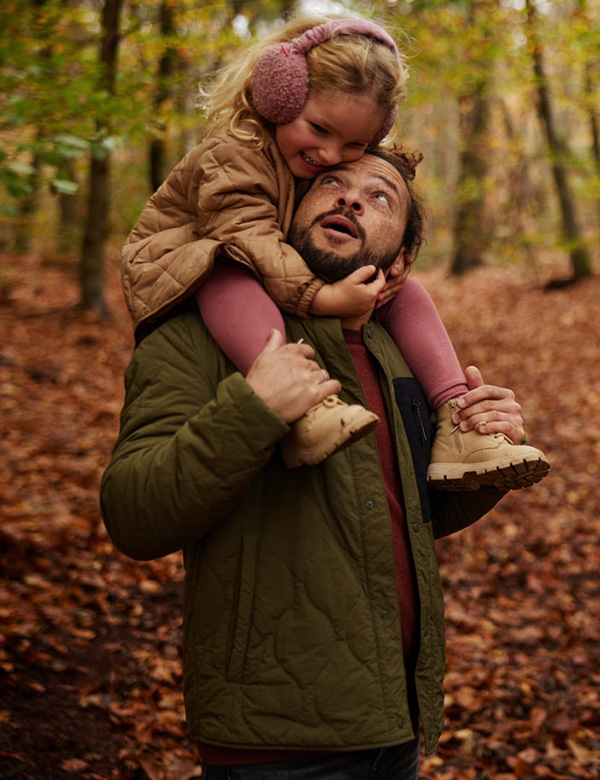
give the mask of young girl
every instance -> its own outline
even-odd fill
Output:
[[[359,159],[368,148],[380,142],[393,127],[398,102],[403,98],[407,71],[393,40],[381,27],[361,19],[303,18],[288,23],[271,38],[250,49],[241,61],[228,68],[212,91],[208,135],[176,167],[148,203],[124,247],[122,275],[124,290],[138,340],[152,324],[194,294],[207,328],[228,357],[245,375],[265,344],[272,327],[286,335],[280,309],[303,317],[311,314],[340,316],[372,304],[376,296],[363,269],[332,285],[313,276],[297,252],[285,242],[295,206],[311,180],[327,167]],[[468,390],[464,376],[432,301],[424,290],[414,282],[406,285],[388,306],[385,323],[425,391],[432,408],[439,409]],[[334,395],[299,419],[281,447],[287,467],[315,464],[374,429],[379,418],[359,405],[348,406]],[[450,474],[453,489],[466,470],[473,471],[473,461],[490,459],[460,452]],[[512,450],[508,442],[489,435],[491,449]],[[482,436],[473,432],[475,440],[470,450],[481,449]]]

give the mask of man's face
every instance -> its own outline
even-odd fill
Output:
[[[327,281],[337,281],[362,266],[372,263],[385,271],[400,257],[406,223],[409,194],[401,175],[390,163],[367,153],[360,160],[335,167],[319,175],[299,205],[292,224],[288,241],[300,254],[314,273]]]

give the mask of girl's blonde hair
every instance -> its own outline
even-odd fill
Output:
[[[356,94],[369,94],[387,115],[404,98],[408,71],[404,58],[398,57],[385,45],[367,35],[357,34],[341,34],[314,47],[306,54],[310,80],[309,91],[318,93],[334,91]],[[251,88],[253,70],[261,54],[270,46],[291,41],[310,29],[340,16],[305,16],[291,20],[276,32],[247,49],[243,56],[222,69],[211,86],[201,92],[210,130],[225,125],[233,136],[242,141],[254,142],[259,149],[264,144],[265,132],[273,126],[257,112],[252,103]]]

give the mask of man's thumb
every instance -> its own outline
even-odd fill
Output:
[[[270,333],[266,344],[262,351],[264,353],[268,352],[272,352],[276,350],[281,347],[284,342],[283,336],[279,330],[273,328]]]
[[[465,377],[467,381],[467,384],[470,390],[476,389],[484,384],[483,379],[481,373],[477,367],[473,366],[468,366],[465,370]]]

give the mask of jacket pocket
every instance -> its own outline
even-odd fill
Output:
[[[239,577],[237,608],[227,672],[228,679],[233,682],[240,682],[245,662],[252,619],[258,552],[258,537],[251,535],[243,535],[242,540],[242,550]]]

